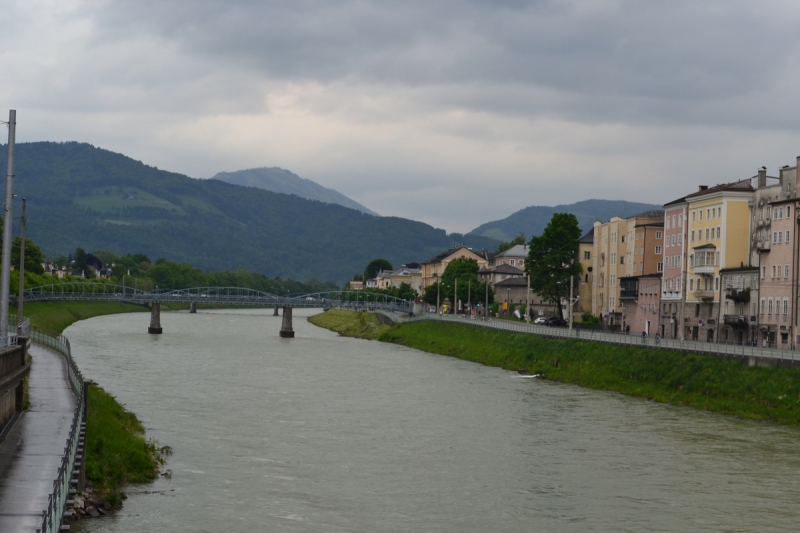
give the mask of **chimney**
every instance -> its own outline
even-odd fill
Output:
[[[758,170],[758,183],[757,188],[761,189],[762,188],[766,187],[766,169],[763,169],[763,168]]]
[[[708,186],[706,185],[700,185],[699,187],[699,191],[704,191],[708,189]]]

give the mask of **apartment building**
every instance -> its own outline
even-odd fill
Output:
[[[659,325],[660,335],[665,338],[682,338],[684,330],[680,326],[683,318],[682,314],[686,271],[687,224],[685,223],[687,216],[687,203],[685,198],[680,198],[664,205],[664,240],[662,261],[663,265]]]
[[[722,312],[722,320],[719,341],[725,343],[731,343],[739,345],[757,343],[758,335],[759,268],[751,266],[720,270],[721,282],[724,289],[724,300]]]
[[[764,167],[757,174],[757,185],[751,211],[751,259],[758,270],[758,304],[757,325],[759,333],[757,340],[760,345],[793,350],[798,342],[797,313],[798,278],[797,270],[798,246],[797,226],[799,202],[797,197],[798,181],[797,166],[781,168],[779,178],[767,176]]]
[[[579,261],[582,266],[583,272],[581,276],[580,282],[577,287],[578,302],[575,304],[574,313],[578,316],[586,312],[593,313],[592,296],[594,275],[593,271],[594,239],[594,228],[591,228],[579,241]]]
[[[687,278],[686,295],[683,306],[683,322],[685,338],[712,342],[716,340],[719,328],[721,294],[720,269],[727,268],[744,267],[749,261],[750,205],[754,196],[754,190],[749,179],[712,187],[700,186],[699,191],[685,197],[687,220]]]
[[[592,292],[592,300],[593,314],[603,317],[609,329],[620,329],[625,327],[623,308],[620,301],[620,278],[655,273],[662,271],[664,211],[657,210],[646,212],[627,218],[613,217],[606,223],[594,222],[594,231],[592,268],[595,275]]]

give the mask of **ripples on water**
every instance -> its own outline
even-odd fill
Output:
[[[124,510],[115,518],[81,522],[78,531],[104,532],[131,531],[442,532],[601,532],[796,531],[800,522],[800,431],[648,402],[605,392],[517,377],[514,373],[387,344],[343,338],[305,322],[308,311],[295,310],[296,339],[278,339],[281,319],[268,310],[163,313],[164,335],[147,336],[148,314],[105,316],[78,323],[66,330],[83,373],[110,391],[145,423],[149,436],[175,449],[169,463],[173,479],[130,488]]]

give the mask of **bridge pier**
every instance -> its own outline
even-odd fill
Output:
[[[190,304],[190,308],[189,312],[193,314],[196,313],[197,313],[197,306],[196,302],[191,302]]]
[[[162,334],[162,329],[160,321],[160,302],[151,302],[151,321],[150,326],[148,329],[148,334]]]
[[[294,338],[294,332],[292,326],[292,308],[289,306],[284,306],[283,311],[283,317],[282,326],[280,332],[280,337],[285,338]]]
[[[274,309],[273,317],[274,316],[279,316],[278,304],[275,304]]]

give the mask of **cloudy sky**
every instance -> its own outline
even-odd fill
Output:
[[[751,176],[763,164],[773,174],[800,155],[800,3],[793,1],[626,1],[604,0],[547,1],[499,0],[352,1],[0,0],[0,109],[18,109],[17,142],[77,140],[122,153],[149,164],[198,178],[256,166],[280,166],[345,194],[382,214],[415,218],[452,231],[466,231],[530,205],[552,205],[598,198],[664,203],[695,189],[697,184],[714,184]]]

